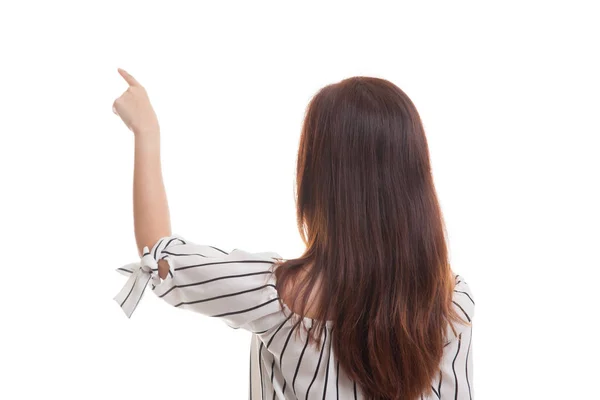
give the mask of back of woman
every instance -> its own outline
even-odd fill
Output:
[[[210,246],[194,244],[167,231],[138,241],[143,262],[119,269],[131,279],[115,299],[130,316],[149,281],[155,294],[171,305],[223,319],[227,325],[253,332],[250,360],[250,399],[473,399],[471,339],[474,308],[473,295],[464,279],[454,273],[449,264],[443,221],[432,178],[427,142],[418,112],[406,94],[388,80],[355,76],[324,88],[310,101],[302,130],[297,163],[296,188],[297,223],[307,248],[300,258],[284,260],[276,252],[251,253],[238,249],[228,253]]]

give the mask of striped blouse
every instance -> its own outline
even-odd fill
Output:
[[[116,270],[129,277],[123,289],[113,298],[130,318],[148,285],[157,296],[173,306],[221,319],[232,328],[242,328],[251,332],[249,400],[291,399],[364,399],[360,387],[345,374],[332,350],[331,322],[327,321],[320,347],[308,344],[306,332],[301,329],[298,338],[294,333],[299,328],[292,323],[293,314],[286,305],[281,309],[272,270],[274,259],[281,257],[273,252],[251,253],[236,248],[229,253],[211,246],[194,244],[177,235],[159,239],[151,250],[145,248],[140,262],[126,265]],[[420,397],[424,400],[447,399],[473,399],[473,358],[471,352],[471,326],[456,325],[457,334],[449,332],[438,376],[431,383],[431,388]],[[456,274],[453,306],[470,322],[473,317],[474,307],[473,297],[468,284]],[[157,261],[165,258],[170,269],[164,281],[159,277]],[[305,317],[306,327],[311,328],[314,320]]]

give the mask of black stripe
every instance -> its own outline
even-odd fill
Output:
[[[440,396],[438,392],[437,392],[433,386],[431,386],[432,389],[434,393],[438,398],[439,400]]]
[[[171,243],[175,240],[178,240],[178,238],[171,238],[173,239],[169,240],[169,242],[166,242],[168,243],[164,246],[163,253],[165,248],[166,249],[167,249]]]
[[[234,311],[216,315],[212,315],[211,317],[222,317],[232,315],[240,314],[254,310],[269,304],[275,301],[277,301],[280,299],[277,297],[266,302],[253,307],[242,310]]]
[[[279,361],[280,369],[282,369],[282,360],[286,349],[292,334],[294,330],[297,326],[297,324],[291,328],[289,333],[287,337],[283,347],[282,350]]]
[[[475,306],[475,302],[474,301],[468,293],[463,291],[454,290],[454,292],[459,293],[465,294],[471,301]]]
[[[339,400],[339,359],[337,362],[336,383],[336,386],[337,400]]]
[[[452,302],[459,307],[466,317],[469,323],[470,321],[471,323],[471,320],[469,316],[465,311],[459,304],[454,301]]]
[[[324,330],[325,334],[325,335],[321,349],[320,354],[316,368],[313,378],[307,390],[305,399],[308,400],[309,393],[312,386],[318,374],[321,361],[322,360],[323,352],[327,339],[327,329]]]
[[[469,343],[467,351],[465,366],[465,370],[466,378],[467,383],[469,392],[469,399],[471,400],[472,398],[471,389],[469,381],[468,370],[468,359],[471,346],[472,334],[472,326],[471,328],[471,333],[469,339]]]
[[[206,266],[211,265],[227,264],[238,263],[254,263],[273,264],[273,261],[255,260],[240,260],[236,261],[223,261],[207,263],[199,264],[192,265],[175,268],[175,271],[179,271],[188,269],[193,268]]]
[[[263,344],[261,340],[258,357],[259,364],[259,368],[261,383],[261,399],[265,400],[264,399],[264,387],[262,369],[262,352]]]
[[[269,340],[266,346],[268,349],[269,347],[276,335],[285,324],[290,318],[291,318],[292,314],[285,319],[274,333]],[[264,285],[267,286],[271,286],[274,288],[276,287],[273,285]]]
[[[228,255],[228,253],[222,250],[212,246],[207,246],[210,247],[221,252],[222,253]]]
[[[325,378],[323,394],[323,398],[321,399],[325,400],[326,398],[327,385],[328,381],[329,363],[330,365],[331,351],[332,341],[330,338],[330,343],[328,355],[328,359],[326,367],[326,374]]]
[[[122,307],[129,297],[130,296],[133,289],[136,285],[137,281],[139,277],[139,274],[135,279],[130,290],[128,294],[123,301],[122,300],[121,307]]]
[[[455,369],[455,362],[457,358],[460,351],[461,343],[461,338],[462,334],[459,334],[457,352],[453,360],[452,364],[452,368],[455,380],[455,394],[454,399],[457,400],[458,398],[458,380]]]
[[[276,393],[274,383],[274,373],[275,357],[276,356],[272,355],[273,359],[272,358],[271,373],[271,385],[273,389],[272,400],[276,400]]]
[[[442,379],[443,377],[441,369],[440,370],[440,378],[438,384],[438,398],[441,399],[441,391]]]
[[[142,293],[141,293],[139,298],[138,299],[131,312],[133,313],[137,307],[139,302],[143,296],[143,295],[145,291],[144,289],[147,285],[151,278],[151,276],[149,276],[148,279],[142,288]]]
[[[179,307],[183,305],[188,305],[201,303],[228,297],[232,297],[238,295],[247,293],[263,289],[267,287],[271,287],[276,288],[276,286],[272,284],[267,284],[256,288],[248,289],[243,291],[222,295],[212,297],[200,300],[193,301],[187,302],[181,302],[174,306],[175,307]]]
[[[294,330],[297,326],[297,324],[295,324],[290,330],[290,332],[287,337],[283,347],[282,350],[279,361],[280,369],[282,371],[283,371],[282,364],[282,362],[283,356],[289,342],[291,336]],[[285,397],[285,391],[287,384],[287,383],[284,376],[284,383],[282,391],[282,393]],[[283,372],[282,373],[283,376]]]
[[[131,270],[129,270],[125,268],[118,268],[118,270],[124,271],[129,273],[133,273],[133,271]]]
[[[149,253],[151,252],[144,252],[142,255],[142,257],[144,257],[151,254]]]
[[[310,336],[310,332],[312,328],[312,323],[311,326],[308,330],[307,333],[307,339],[299,358],[294,375],[292,385],[293,390],[294,394],[296,393],[295,388],[295,383],[299,369],[300,366],[307,346],[309,342]]]
[[[256,332],[252,331],[252,333],[258,335],[263,334],[269,331],[271,329],[266,329],[268,330],[258,331]],[[238,328],[233,328],[236,329],[240,329]]]
[[[187,287],[200,285],[220,280],[234,278],[264,274],[271,274],[271,271],[261,271],[261,272],[233,275],[228,275],[210,279],[208,280],[192,283],[188,284],[174,285],[162,294],[158,296],[161,298],[175,289]]]
[[[357,400],[357,395],[356,382],[354,382],[354,399]]]
[[[204,255],[199,253],[176,253],[170,252],[166,250],[163,250],[162,254],[166,254],[174,256],[199,256],[207,258],[205,257],[208,257]]]
[[[280,325],[270,338],[266,346],[267,350],[277,334],[286,323],[292,316],[291,313]],[[271,369],[271,382],[273,389],[273,394],[272,396],[273,400],[277,399],[276,398],[276,393],[275,388],[273,384],[274,372],[275,357],[273,354],[273,359]],[[273,285],[267,285],[269,286],[276,287]],[[284,381],[285,383],[285,379],[284,377]]]
[[[161,239],[157,245],[154,252],[154,258],[157,259],[157,254],[158,250],[160,247],[160,246],[164,240],[165,239]]]
[[[274,389],[273,383],[274,375],[274,371],[275,357],[273,356],[271,368],[271,384]],[[275,396],[275,390],[273,390],[273,399]]]

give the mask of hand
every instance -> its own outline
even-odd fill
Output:
[[[146,90],[137,80],[124,70],[119,68],[118,72],[125,80],[129,84],[129,88],[113,103],[113,112],[119,116],[129,129],[133,131],[137,138],[141,136],[155,135],[159,135],[159,126],[157,117],[148,97]]]

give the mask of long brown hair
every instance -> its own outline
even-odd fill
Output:
[[[277,265],[275,270],[278,290],[294,286],[293,302],[286,305],[301,317],[305,318],[313,287],[319,287],[312,333],[314,342],[319,343],[325,320],[332,320],[333,348],[341,367],[361,388],[368,399],[415,399],[430,388],[430,383],[438,374],[448,326],[459,319],[452,306],[454,279],[448,260],[444,226],[431,172],[428,146],[420,117],[413,103],[403,91],[389,81],[367,77],[354,77],[322,88],[309,103],[302,130],[297,160],[296,199],[298,229],[307,247],[301,258],[287,260]]]

